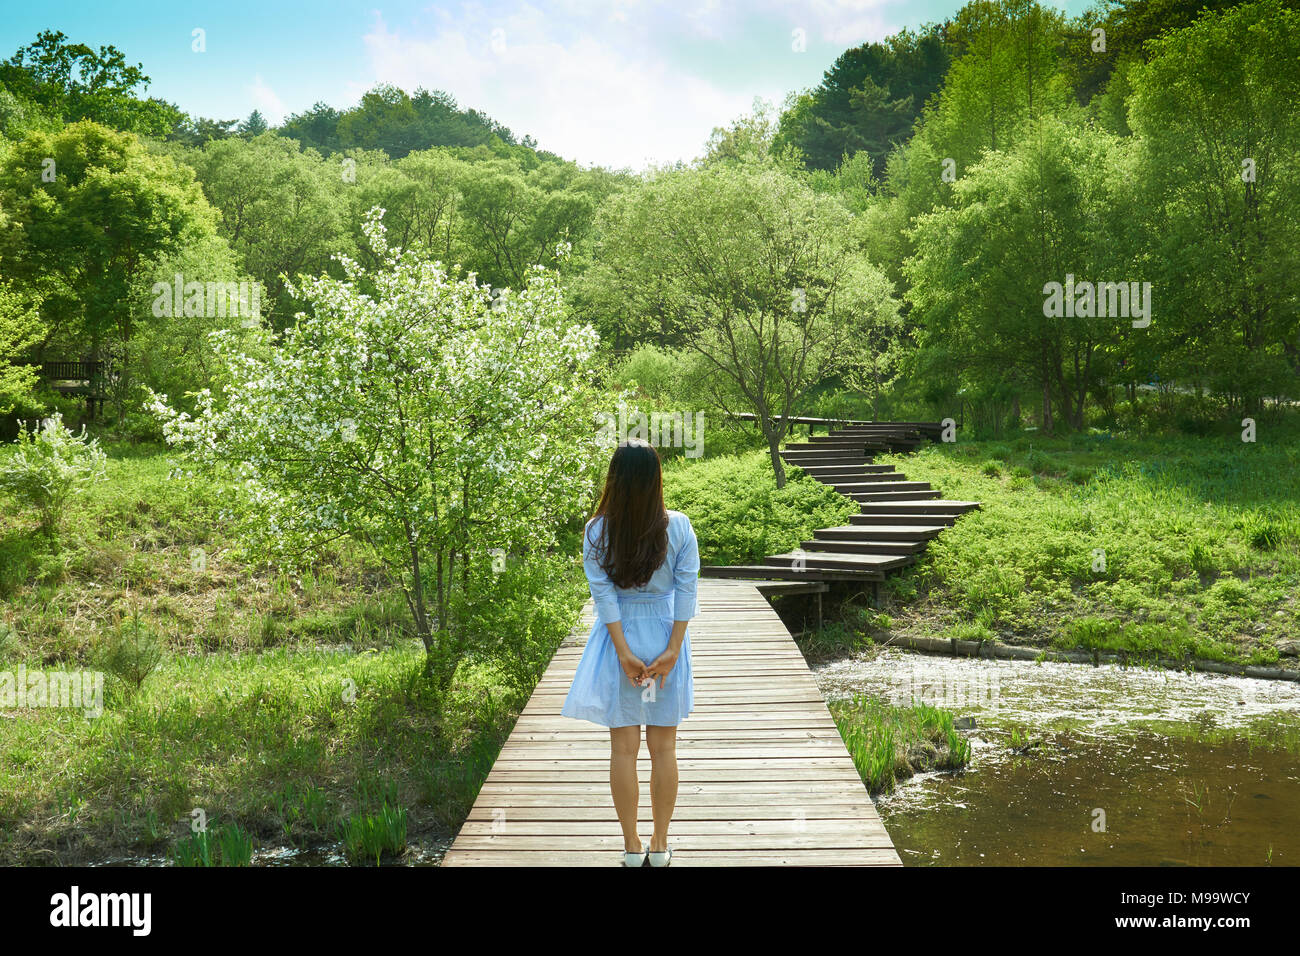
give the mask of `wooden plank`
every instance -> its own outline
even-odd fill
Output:
[[[699,589],[700,612],[690,625],[696,709],[679,727],[676,747],[680,785],[670,836],[674,866],[804,865],[809,866],[897,866],[901,863],[802,656],[785,626],[753,583],[701,579]],[[452,866],[620,865],[623,839],[608,790],[609,731],[599,725],[562,717],[560,710],[593,622],[589,602],[577,628],[556,653],[498,757],[443,865]],[[650,759],[642,746],[637,765],[641,796],[638,812],[643,841],[651,835]]]

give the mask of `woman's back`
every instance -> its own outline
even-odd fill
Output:
[[[584,565],[598,612],[603,599],[664,597],[676,592],[689,601],[689,608],[684,602],[680,609],[688,612],[677,619],[686,619],[694,615],[699,566],[698,545],[689,518],[681,512],[668,510],[668,545],[664,562],[656,569],[646,584],[636,588],[622,588],[613,583],[601,565],[601,552],[603,517],[597,516],[588,521],[584,533],[583,553]]]

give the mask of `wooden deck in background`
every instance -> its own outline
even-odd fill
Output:
[[[753,583],[700,579],[698,616],[690,622],[695,710],[678,728],[679,795],[668,842],[674,847],[673,866],[805,865],[898,866],[902,864],[855,768],[800,651],[775,612]],[[606,728],[559,715],[593,620],[589,601],[577,629],[558,650],[512,732],[443,864],[447,866],[619,866],[623,844],[608,785],[609,737]],[[641,837],[647,842],[652,831],[649,791],[650,760],[643,741],[639,759]]]

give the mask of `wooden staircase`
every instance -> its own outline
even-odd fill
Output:
[[[916,422],[888,423],[850,422],[829,430],[828,435],[810,435],[806,442],[787,444],[781,458],[860,504],[858,514],[851,516],[849,525],[819,529],[795,551],[767,556],[761,564],[701,567],[703,577],[763,580],[841,581],[873,582],[873,588],[888,572],[914,563],[928,542],[966,512],[979,507],[979,502],[947,500],[927,482],[911,481],[890,466],[873,464],[873,454],[912,451],[941,434],[941,424]]]

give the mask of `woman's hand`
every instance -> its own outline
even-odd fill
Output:
[[[627,678],[636,686],[644,686],[647,678],[647,672],[644,662],[629,650],[625,653],[621,652],[618,655],[620,665]]]
[[[680,648],[676,648],[671,644],[644,670],[651,681],[658,678],[660,682],[660,689],[664,688],[669,673],[673,670],[680,653]]]

